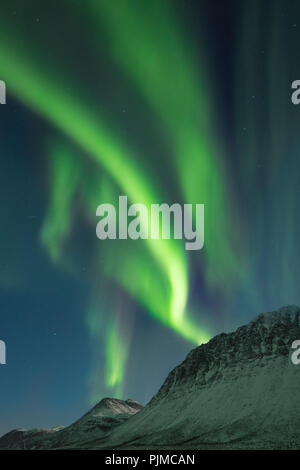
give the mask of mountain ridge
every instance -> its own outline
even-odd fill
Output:
[[[221,333],[208,342],[193,349],[181,364],[171,371],[157,393],[141,412],[101,441],[93,443],[94,448],[120,448],[124,445],[128,448],[160,448],[172,446],[176,448],[185,448],[191,445],[203,448],[211,447],[216,448],[279,448],[300,447],[300,399],[299,394],[300,368],[292,364],[289,358],[292,342],[300,337],[300,309],[293,304],[278,310],[258,315],[248,324],[240,327],[232,333]]]
[[[293,304],[275,311],[258,315],[249,323],[238,328],[233,332],[219,334],[206,343],[191,350],[182,363],[172,370],[156,394],[144,408],[133,400],[103,399],[91,410],[70,426],[54,433],[51,437],[43,436],[26,439],[27,448],[135,449],[203,449],[207,448],[250,449],[300,448],[300,366],[293,365],[290,360],[291,346],[294,340],[300,339],[300,309]]]

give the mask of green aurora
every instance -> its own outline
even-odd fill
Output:
[[[0,78],[5,80],[13,97],[44,120],[51,129],[45,143],[49,182],[48,207],[40,232],[40,241],[53,263],[77,276],[66,254],[66,246],[71,243],[78,213],[92,234],[96,229],[96,207],[103,202],[116,204],[119,194],[126,194],[132,203],[138,202],[147,205],[164,202],[205,203],[205,248],[199,253],[187,254],[180,240],[106,241],[105,246],[95,239],[91,245],[93,274],[89,303],[86,308],[86,324],[96,349],[105,343],[106,366],[105,381],[112,394],[121,398],[133,328],[129,319],[111,305],[103,307],[100,294],[122,299],[125,294],[136,302],[135,311],[140,308],[159,322],[195,345],[208,341],[213,333],[206,301],[191,295],[192,275],[201,270],[201,291],[205,291],[205,298],[222,298],[225,314],[237,310],[239,293],[243,292],[252,312],[272,298],[274,288],[283,293],[279,299],[293,301],[297,288],[294,273],[297,269],[293,253],[295,231],[283,228],[293,224],[296,200],[293,190],[279,191],[278,205],[270,202],[282,177],[287,186],[290,168],[284,157],[288,144],[278,135],[282,127],[293,143],[294,127],[290,127],[284,113],[287,87],[290,77],[282,76],[280,63],[284,58],[284,50],[280,48],[281,37],[277,17],[281,2],[275,1],[272,8],[265,54],[269,51],[268,68],[262,70],[270,80],[270,92],[274,97],[278,89],[283,90],[276,100],[266,94],[266,106],[251,110],[243,97],[255,95],[254,90],[262,83],[255,70],[257,44],[261,39],[262,3],[246,1],[237,10],[242,22],[235,27],[241,39],[236,49],[237,64],[235,72],[235,119],[247,132],[237,133],[233,148],[240,158],[235,161],[229,159],[222,133],[222,118],[215,91],[216,79],[204,48],[208,37],[204,27],[200,35],[201,50],[195,46],[193,34],[181,18],[178,2],[164,1],[89,0],[75,4],[76,15],[83,19],[88,30],[89,55],[95,63],[95,76],[86,81],[85,71],[81,76],[71,67],[70,48],[62,43],[59,54],[45,52],[51,47],[51,34],[42,30],[30,36],[0,18]],[[147,115],[155,124],[147,132],[159,148],[159,153],[146,146],[142,150],[134,132],[124,134],[104,91],[95,99],[92,91],[101,87],[101,73],[105,84],[111,79],[136,97],[135,107],[143,110],[146,116],[142,126],[148,127]],[[238,191],[246,198],[254,183],[259,162],[270,167],[264,203],[257,209],[258,193],[246,211],[238,202]],[[274,247],[265,240],[264,225],[266,207],[271,207],[269,230],[281,234]],[[96,378],[99,370],[91,373],[91,401],[100,396]],[[260,292],[257,288],[263,252],[265,256],[263,279],[270,279]],[[298,166],[297,155],[291,157],[296,182]],[[279,238],[285,246],[285,257],[278,253]],[[60,3],[67,10],[72,1],[65,0]],[[67,33],[77,35],[71,24]],[[74,49],[80,48],[80,41],[74,40]],[[255,235],[249,235],[251,225],[255,227]],[[232,165],[237,173],[232,177]],[[271,134],[266,136],[266,126]]]
[[[1,64],[1,74],[10,85],[12,93],[26,105],[38,113],[60,130],[86,153],[86,157],[95,160],[99,168],[104,168],[120,190],[127,194],[131,201],[138,201],[148,206],[156,201],[160,201],[159,193],[139,164],[139,158],[133,155],[103,121],[99,115],[94,115],[85,103],[78,99],[75,86],[72,94],[71,83],[68,83],[69,91],[68,96],[62,89],[63,78],[58,74],[54,75],[51,68],[45,65],[42,69],[34,54],[24,47],[20,51],[20,44],[14,46],[15,38],[10,38],[9,44],[6,37],[0,44]],[[186,256],[182,245],[172,240],[149,240],[145,242],[152,256],[134,255],[135,248],[128,254],[129,261],[124,263],[121,270],[116,270],[114,265],[104,273],[126,287],[130,293],[143,303],[151,314],[186,338],[197,344],[207,341],[209,337],[202,327],[191,323],[186,313],[186,307],[188,291],[188,270]],[[70,158],[69,151],[64,149],[64,145],[56,143],[48,154],[53,168],[52,193],[48,216],[42,230],[42,240],[46,245],[52,258],[57,262],[60,252],[60,245],[66,236],[70,225],[72,196],[75,190],[82,163],[80,159]],[[111,367],[107,372],[107,386],[114,386],[122,382],[124,361],[120,364],[112,356],[118,333],[109,328],[107,346],[107,363]],[[96,187],[93,197],[96,208],[101,201],[107,202],[107,194],[102,195],[103,199],[98,199],[98,191]],[[136,273],[134,282],[128,281],[131,269]],[[168,288],[163,292],[159,291],[166,283]],[[151,285],[146,281],[150,274],[152,280]],[[122,350],[122,356],[126,355],[126,346]],[[160,282],[160,276],[167,281]],[[106,250],[106,254],[111,254],[111,250]],[[79,116],[75,121],[72,116]],[[101,185],[100,177],[97,185]],[[155,277],[158,282],[154,284]]]

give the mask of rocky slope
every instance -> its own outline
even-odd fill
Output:
[[[75,422],[67,427],[54,428],[46,430],[14,430],[3,436],[0,440],[0,448],[31,449],[42,449],[44,448],[51,449],[63,446],[78,447],[87,440],[102,437],[116,427],[123,423],[130,417],[142,409],[142,405],[130,399],[126,401],[109,398],[104,398],[88,412]]]
[[[184,362],[171,372],[157,394],[140,413],[112,432],[106,439],[96,440],[88,444],[88,448],[250,448],[300,448],[300,366],[293,365],[290,359],[292,341],[300,338],[300,309],[294,305],[276,311],[258,316],[254,321],[230,334],[219,334],[208,343],[200,346],[190,352]]]
[[[229,334],[220,334],[207,343],[191,351],[183,362],[171,372],[158,392],[144,409],[135,402],[105,399],[74,424],[51,435],[25,438],[26,448],[69,448],[94,449],[160,449],[253,448],[257,449],[300,448],[300,366],[293,365],[290,359],[292,342],[300,339],[300,309],[294,305],[273,312],[260,315],[253,321]],[[0,440],[7,439],[9,434]]]

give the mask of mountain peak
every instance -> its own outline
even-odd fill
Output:
[[[274,311],[258,314],[250,324],[250,325],[257,322],[265,323],[265,326],[271,326],[277,323],[287,323],[289,324],[298,321],[300,312],[300,308],[293,304],[286,306],[284,306]]]
[[[192,350],[181,364],[171,371],[159,391],[142,411],[111,433],[104,442],[100,442],[92,448],[121,448],[124,442],[129,449],[132,441],[132,448],[174,448],[178,449],[235,448],[300,448],[300,399],[299,392],[300,367],[292,364],[289,357],[293,341],[300,338],[300,308],[294,305],[289,305],[278,310],[258,315],[254,320],[231,333],[217,335],[208,342]]]
[[[190,351],[185,360],[171,372],[156,396],[152,400],[156,400],[172,390],[178,392],[181,385],[185,386],[187,381],[193,382],[194,386],[198,385],[202,386],[223,375],[226,368],[241,367],[252,361],[259,360],[263,362],[275,357],[288,357],[292,342],[300,337],[300,308],[294,305],[290,305],[271,312],[261,314],[248,324],[240,327],[236,331],[229,333],[222,333],[211,339],[208,343],[201,345]]]
[[[126,401],[119,399],[115,398],[105,397],[98,402],[91,411],[91,412],[95,411],[112,412],[113,414],[134,413],[138,411],[144,407],[134,400],[128,399]]]

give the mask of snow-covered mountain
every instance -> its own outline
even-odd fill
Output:
[[[38,430],[14,430],[4,435],[0,440],[0,448],[33,449],[37,449],[46,448],[50,449],[65,446],[76,447],[88,440],[102,437],[113,429],[121,424],[134,414],[141,410],[144,407],[135,401],[129,399],[126,401],[110,398],[104,398],[95,406],[78,420],[69,426],[57,428]]]
[[[240,448],[300,448],[300,366],[293,365],[290,359],[292,341],[300,338],[300,308],[291,305],[275,312],[260,315],[249,324],[238,329],[234,333],[218,335],[208,343],[200,346],[190,352],[184,362],[171,372],[159,391],[142,411],[115,430],[106,438],[89,443],[90,448]]]
[[[25,448],[137,449],[155,449],[256,448],[300,448],[300,365],[293,365],[290,359],[292,342],[300,339],[300,309],[294,305],[273,312],[260,315],[250,323],[229,334],[220,334],[207,343],[192,350],[183,362],[171,372],[158,392],[144,409],[137,402],[105,399],[74,424],[51,434],[25,438]],[[0,445],[7,438],[8,434],[0,439]],[[23,440],[16,445],[24,449]]]

